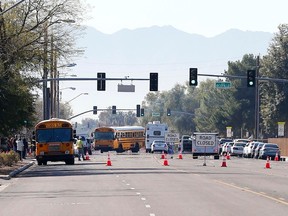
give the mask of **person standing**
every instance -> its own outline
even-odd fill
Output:
[[[85,158],[84,157],[84,145],[82,139],[81,141],[81,137],[79,137],[76,143],[78,151],[78,160],[81,161],[81,157],[82,157],[84,161]]]
[[[23,140],[23,147],[22,158],[25,159],[26,159],[28,148],[28,143],[25,137]]]
[[[20,137],[16,142],[17,146],[17,151],[19,155],[20,159],[21,161],[22,159],[22,154],[24,147],[23,141],[22,141]]]

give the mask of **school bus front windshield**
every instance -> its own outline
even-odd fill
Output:
[[[96,131],[95,134],[95,140],[113,140],[114,138],[114,132],[110,131],[104,132]]]
[[[48,128],[50,129],[44,128],[46,129],[38,129],[36,134],[36,138],[37,142],[41,143],[56,142],[71,142],[72,132],[71,128]]]

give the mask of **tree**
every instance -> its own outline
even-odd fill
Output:
[[[6,133],[15,132],[23,126],[23,119],[29,119],[32,127],[33,123],[34,114],[33,97],[33,90],[41,86],[35,80],[42,79],[43,75],[42,69],[47,72],[49,67],[54,72],[56,66],[55,62],[62,62],[78,54],[73,48],[75,39],[77,35],[75,31],[77,26],[69,27],[63,22],[74,19],[81,20],[81,16],[83,9],[79,1],[69,0],[46,1],[42,0],[26,1],[12,10],[0,17],[0,81],[5,84],[0,86],[0,111],[1,109],[0,119],[2,123],[2,133]],[[3,8],[8,7],[15,2],[10,2],[4,4]],[[17,112],[17,118],[11,117],[12,114],[14,117]],[[48,63],[48,59],[54,59]],[[59,28],[52,27],[56,26]]]
[[[287,99],[288,90],[287,83],[270,81],[261,82],[261,116],[263,120],[263,130],[267,135],[275,137],[277,134],[277,122],[279,121],[288,123],[288,114],[287,110],[288,104],[288,97]],[[288,24],[283,24],[278,26],[279,32],[276,33],[268,49],[268,54],[263,57],[263,61],[261,62],[260,75],[266,77],[281,79],[288,79]],[[288,133],[288,127],[286,127],[286,136]]]
[[[232,84],[234,90],[230,92],[227,96],[230,100],[229,105],[232,106],[234,111],[231,113],[231,125],[233,129],[234,135],[235,137],[239,137],[243,136],[243,131],[247,131],[251,134],[255,133],[254,132],[255,124],[255,88],[248,88],[246,84],[246,80],[247,70],[256,68],[256,57],[251,54],[247,54],[242,57],[241,61],[232,62],[228,61],[228,70],[223,74],[230,75],[234,75],[246,77],[243,79],[235,79],[231,78],[230,80]]]

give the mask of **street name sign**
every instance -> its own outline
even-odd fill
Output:
[[[222,82],[215,82],[215,87],[218,88],[226,89],[227,88],[231,88],[232,84],[231,86],[231,82],[224,82],[220,81]]]

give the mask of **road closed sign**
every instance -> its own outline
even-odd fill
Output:
[[[196,134],[195,140],[196,142],[196,146],[204,146],[202,147],[209,146],[215,146],[216,144],[216,135],[212,134]]]
[[[175,143],[179,142],[179,133],[172,133],[168,132],[170,133],[165,133],[165,142],[170,143]]]

